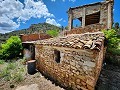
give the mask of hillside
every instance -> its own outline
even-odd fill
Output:
[[[60,27],[55,26],[47,23],[40,23],[36,24],[32,24],[28,29],[25,29],[13,31],[9,33],[1,34],[0,32],[0,43],[4,42],[6,40],[11,36],[17,36],[15,35],[25,34],[38,33],[44,33],[48,30],[60,30]]]

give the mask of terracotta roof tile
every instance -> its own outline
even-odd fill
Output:
[[[93,33],[76,34],[73,34],[63,37],[52,38],[44,40],[39,40],[34,43],[37,44],[49,46],[50,46],[65,47],[79,49],[98,49],[99,50],[101,46],[103,41],[104,41],[104,34],[101,32],[95,32]]]

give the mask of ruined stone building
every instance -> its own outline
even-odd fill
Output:
[[[78,34],[88,32],[92,32],[101,31],[103,29],[110,29],[112,28],[113,20],[113,0],[106,0],[108,1],[93,3],[94,4],[89,4],[77,7],[69,8],[68,13],[68,27],[69,31],[67,31],[66,30],[65,35],[70,34]],[[79,28],[73,28],[73,22],[76,18],[77,19],[81,22],[81,27]]]
[[[102,66],[104,51],[104,35],[101,31],[101,29],[111,29],[112,25],[112,19],[113,1],[109,0],[111,1],[107,1],[90,4],[77,7],[68,9],[68,28],[70,29],[64,32],[65,36],[63,37],[59,37],[47,39],[39,40],[32,42],[32,45],[34,45],[35,59],[37,62],[37,69],[45,75],[51,78],[62,86],[69,89],[69,90],[73,89],[74,90],[94,90],[95,88],[96,83],[100,73]],[[72,27],[73,21],[74,19],[78,19],[82,22],[82,26],[78,28],[74,28]],[[29,45],[30,40],[26,42],[23,42]]]
[[[89,33],[81,34],[69,35],[65,37],[63,37],[53,38],[45,40],[40,40],[35,42],[35,58],[37,61],[37,69],[45,75],[51,78],[57,82],[64,87],[66,87],[70,89],[78,90],[82,89],[83,90],[94,90],[94,88],[100,72],[103,59],[104,40],[104,34],[100,32],[95,32],[97,33]]]

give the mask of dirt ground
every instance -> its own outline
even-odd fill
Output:
[[[51,82],[51,81],[44,78],[45,77],[40,74],[42,73],[37,72],[39,73],[33,74],[35,75],[30,75],[26,74],[25,79],[22,81],[18,83],[13,84],[8,82],[2,81],[0,81],[0,90],[16,90],[16,88],[18,88],[22,86],[36,84],[38,85],[39,90],[63,90],[65,89],[58,87],[60,86],[57,86]],[[13,86],[13,88],[9,88],[12,87]],[[34,90],[33,88],[32,90]]]
[[[15,82],[17,83],[9,81],[5,81],[4,79],[0,79],[0,90],[64,90],[64,89],[58,86],[57,86],[49,80],[43,76],[42,75],[40,72],[37,72],[37,73],[33,75],[29,75],[27,72],[27,68],[26,65],[22,66],[24,68],[25,68],[24,80],[23,80],[20,82]],[[2,67],[4,66],[0,66],[0,68]],[[19,66],[21,67],[21,65]],[[14,69],[13,71],[15,71]]]
[[[20,82],[16,82],[16,84],[14,81],[10,82],[12,81],[7,81],[1,78],[0,79],[0,90],[66,90],[62,88],[58,86],[57,86],[49,80],[43,76],[40,72],[37,72],[37,73],[33,75],[29,75],[27,72],[27,68],[26,65],[23,65],[18,62],[16,63],[19,63],[17,67],[18,67],[18,69],[22,68],[26,69],[24,71],[24,76],[23,74],[24,79]],[[96,87],[96,89],[94,90],[120,90],[120,67],[113,65],[105,64],[107,65],[104,65],[101,71],[101,73],[98,80]],[[4,66],[0,65],[0,69],[4,68]],[[13,69],[14,72],[17,72],[15,71],[17,70]],[[1,69],[0,71],[1,73]]]

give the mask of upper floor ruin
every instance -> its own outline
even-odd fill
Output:
[[[67,12],[68,14],[68,30],[70,30],[66,33],[74,33],[76,34],[80,33],[91,32],[100,31],[102,29],[110,29],[112,28],[113,20],[113,5],[114,1],[112,0],[107,0],[103,2],[92,3],[94,4],[89,4],[81,6],[75,7],[72,8],[71,6]],[[80,21],[81,23],[81,27],[77,28],[73,28],[73,23],[75,19],[76,21],[76,19]],[[70,31],[74,30],[72,31],[77,30],[77,32],[76,33],[74,32],[70,32]],[[83,29],[80,28],[85,28]]]

